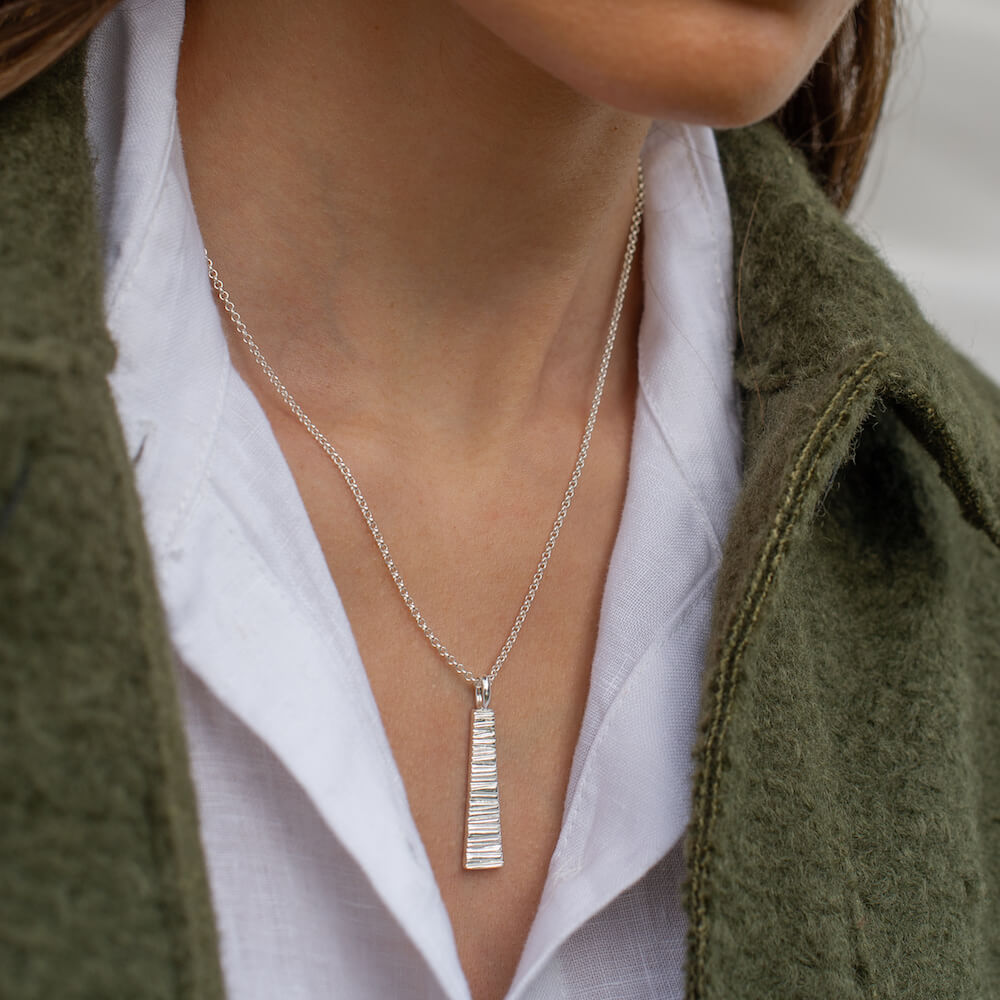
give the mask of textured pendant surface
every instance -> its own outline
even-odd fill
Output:
[[[495,719],[493,709],[478,707],[473,710],[464,867],[469,870],[495,868],[503,866],[498,783]],[[477,697],[477,704],[483,699]]]

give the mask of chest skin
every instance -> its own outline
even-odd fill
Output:
[[[348,617],[417,826],[452,924],[459,956],[475,1000],[502,998],[510,985],[536,910],[561,827],[566,789],[587,698],[604,583],[624,503],[634,405],[634,388],[622,404],[603,406],[583,476],[537,596],[523,628],[494,685],[504,866],[496,870],[467,871],[462,867],[473,690],[429,645],[402,602],[355,502],[337,470],[301,426],[266,395],[267,386],[258,392],[295,478]],[[455,488],[455,469],[437,470],[424,463],[369,460],[362,440],[338,447],[349,459],[412,595],[438,637],[477,675],[487,674],[508,632],[530,582],[575,461],[582,417],[551,436],[551,449],[534,448],[519,467],[484,477],[470,474],[467,488]],[[616,364],[635,364],[626,344]]]

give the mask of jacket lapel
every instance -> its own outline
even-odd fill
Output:
[[[82,50],[77,51],[0,104],[0,496],[0,996],[11,997],[65,996],[222,998],[222,988],[185,748],[174,694],[171,659],[131,474],[106,378],[114,353],[103,324],[101,271],[84,122]]]
[[[1000,953],[984,954],[987,883],[996,887],[997,834],[982,835],[1000,805],[996,763],[983,770],[977,760],[1000,760],[1000,723],[981,698],[998,690],[996,663],[1000,650],[1000,393],[932,332],[903,288],[839,217],[771,126],[719,136],[732,209],[740,334],[737,371],[744,392],[745,486],[733,519],[720,579],[698,747],[693,817],[688,839],[690,912],[689,997],[973,996],[987,969],[1000,970]]]

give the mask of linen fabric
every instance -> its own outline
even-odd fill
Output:
[[[280,996],[468,997],[449,922],[408,805],[348,622],[289,470],[256,398],[234,373],[207,275],[177,132],[173,88],[184,5],[126,3],[98,29],[90,45],[89,106],[106,251],[108,324],[119,351],[111,382],[135,470],[174,648],[228,991],[233,999]],[[712,132],[657,123],[643,148],[647,193],[643,240],[646,300],[639,340],[639,392],[625,508],[607,579],[589,697],[566,798],[563,831],[509,997],[665,998],[681,996],[687,920],[681,908],[682,839],[690,811],[692,748],[715,576],[741,471],[739,422],[734,377],[728,205]],[[331,490],[344,488],[331,467]]]

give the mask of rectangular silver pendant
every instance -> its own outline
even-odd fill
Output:
[[[469,785],[464,866],[467,870],[497,868],[503,865],[498,784],[496,737],[494,710],[486,708],[477,708],[473,710],[469,778]]]

